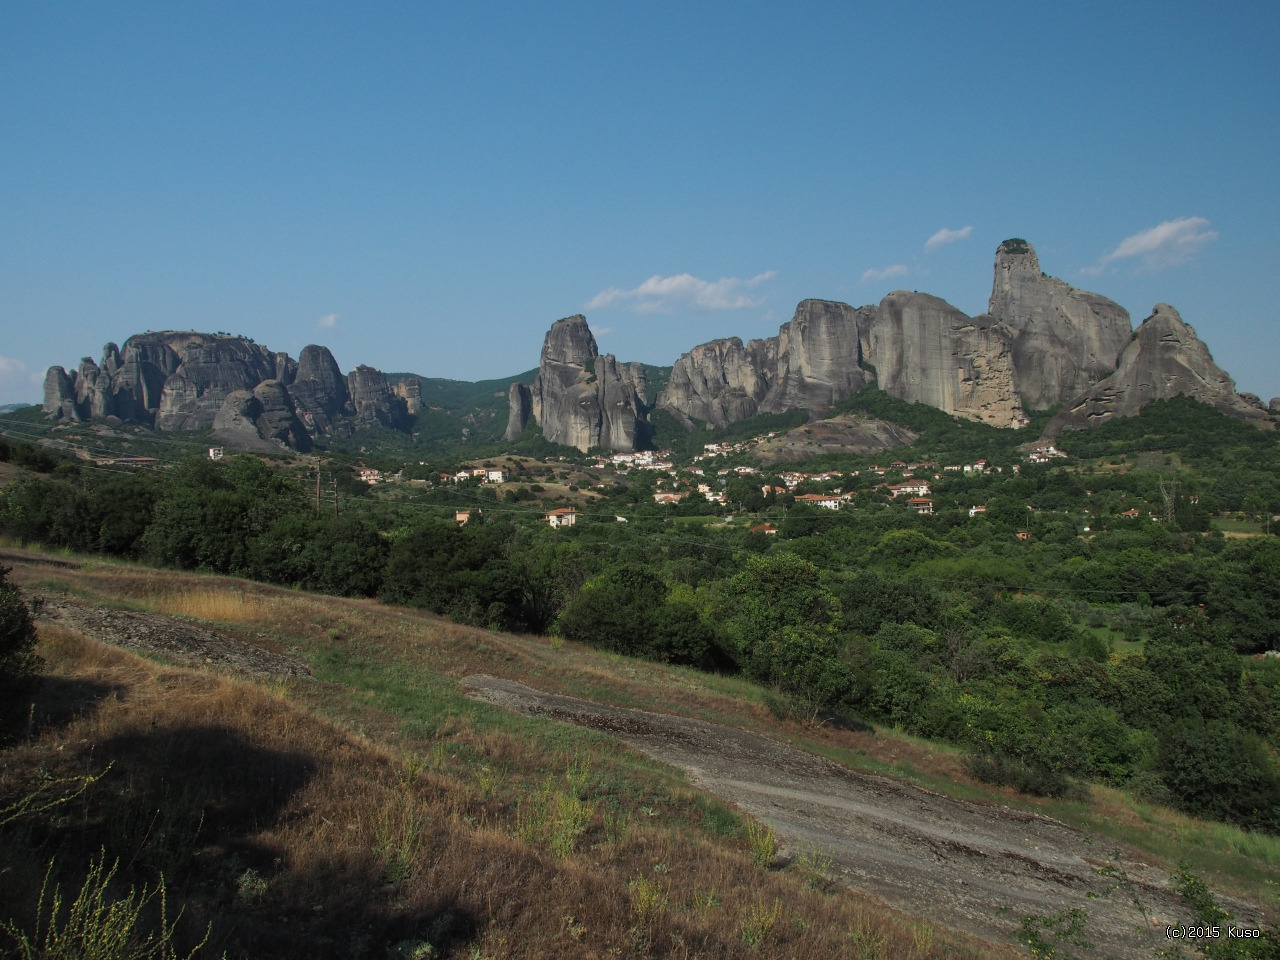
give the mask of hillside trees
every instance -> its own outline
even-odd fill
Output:
[[[793,554],[784,552],[747,558],[744,570],[723,584],[716,601],[717,615],[726,632],[730,653],[747,676],[826,706],[847,700],[853,688],[853,667],[841,655],[838,631],[842,610],[839,599],[824,585],[817,567]]]

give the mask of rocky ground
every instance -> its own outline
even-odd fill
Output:
[[[849,885],[872,893],[902,911],[1003,943],[1017,937],[1025,916],[1052,917],[1077,907],[1088,914],[1084,935],[1093,948],[1070,947],[1071,952],[1104,956],[1148,957],[1171,944],[1164,938],[1164,925],[1190,920],[1171,890],[1166,872],[1059,822],[1019,810],[952,799],[892,779],[859,773],[755,733],[681,717],[610,706],[542,692],[509,680],[477,674],[462,681],[472,696],[525,714],[549,716],[610,733],[655,758],[686,769],[699,787],[730,801],[772,826],[792,857],[807,849],[831,857],[831,873]],[[1233,902],[1237,915],[1256,927],[1257,912]]]

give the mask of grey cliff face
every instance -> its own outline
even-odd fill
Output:
[[[418,414],[422,410],[421,381],[416,377],[408,377],[397,382],[392,388],[395,395],[404,401],[406,412],[412,416]]]
[[[510,409],[507,432],[510,440],[522,432],[530,414],[540,424],[545,438],[584,451],[596,446],[630,452],[645,438],[647,427],[644,378],[635,376],[636,365],[620,365],[612,355],[601,356],[584,316],[577,315],[554,322],[544,339],[538,376],[528,395],[528,414],[524,413],[525,393],[514,384],[509,393]]]
[[[312,445],[311,438],[296,415],[294,404],[285,386],[277,380],[265,380],[254,388],[253,395],[261,410],[254,422],[260,436],[288,448],[304,452],[310,450]]]
[[[42,410],[46,415],[68,420],[77,421],[84,419],[76,403],[76,383],[61,366],[49,367],[44,381]]]
[[[817,410],[828,407],[840,399],[865,387],[868,378],[860,366],[862,358],[861,343],[863,332],[875,314],[867,308],[857,310],[843,303],[811,299],[800,302],[792,320],[779,329],[770,390],[761,404],[761,413],[775,413],[795,409]]]
[[[407,425],[407,413],[404,401],[393,393],[384,375],[374,368],[360,364],[347,378],[347,387],[354,412],[353,427],[357,430],[381,426],[400,430]]]
[[[300,355],[293,381],[288,388],[295,405],[298,417],[313,436],[341,432],[338,419],[352,411],[346,382],[331,352],[325,347],[312,344],[304,347]]]
[[[1014,369],[1009,342],[988,318],[971,318],[938,297],[898,290],[882,300],[869,336],[869,357],[878,374],[879,386],[887,393],[907,401],[928,404],[951,414],[1001,427],[1019,427],[1028,422],[1015,389]]]
[[[1112,373],[1133,329],[1126,309],[1104,297],[1077,289],[1058,279],[1043,275],[1034,247],[1023,240],[1007,240],[997,250],[989,312],[1000,324],[1010,341],[1015,375],[1021,400],[1028,409],[1041,410],[1072,399]]]
[[[750,341],[745,347],[739,338],[720,339],[695,347],[676,362],[667,386],[656,403],[687,424],[697,420],[720,426],[761,413],[774,413],[797,409],[821,410],[865,386],[868,378],[861,367],[863,338],[874,312],[872,308],[855,309],[843,303],[807,299],[799,304],[791,321],[781,326],[777,337]]]
[[[1159,303],[1134,333],[1121,355],[1116,372],[1071,401],[1050,423],[1045,436],[1055,436],[1063,430],[1085,429],[1102,424],[1115,417],[1135,414],[1150,401],[1188,395],[1235,417],[1266,427],[1275,426],[1270,415],[1236,393],[1234,381],[1213,360],[1206,346],[1172,306]]]
[[[768,382],[755,357],[737,337],[709,342],[695,347],[675,363],[667,385],[658,398],[658,406],[668,410],[688,425],[693,420],[704,421],[718,427],[756,415],[768,389]]]
[[[252,389],[265,380],[273,379],[277,369],[276,356],[257,344],[238,338],[189,333],[151,335],[138,347],[157,368],[169,370],[162,387],[154,425],[161,430],[205,429],[210,427],[228,394],[237,390]],[[132,338],[126,344],[126,358],[129,353]],[[169,371],[174,359],[178,363]]]
[[[50,418],[76,420],[112,416],[165,431],[214,428],[226,443],[246,449],[277,450],[283,445],[303,452],[311,448],[314,435],[350,433],[355,426],[403,427],[418,384],[416,377],[399,385],[401,396],[390,390],[382,373],[365,366],[352,373],[352,390],[326,347],[306,346],[299,361],[244,338],[184,331],[169,331],[131,336],[121,348],[107,343],[100,364],[84,357],[77,373],[68,374],[60,367],[51,368],[46,377],[44,410]]]
[[[513,382],[509,389],[509,413],[508,424],[504,433],[504,440],[514,442],[522,436],[532,415],[532,393],[529,386],[518,382]]]

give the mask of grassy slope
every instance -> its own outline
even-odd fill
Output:
[[[47,706],[42,736],[10,757],[2,794],[8,798],[33,768],[99,770],[118,743],[122,767],[93,789],[91,829],[59,834],[61,847],[86,860],[104,836],[122,837],[112,854],[147,861],[148,829],[109,829],[115,800],[149,777],[147,758],[181,730],[232,730],[233,747],[252,758],[271,750],[310,771],[286,797],[222,798],[213,803],[248,805],[231,837],[201,826],[195,848],[215,850],[199,869],[176,853],[167,876],[190,876],[192,917],[210,918],[227,945],[252,943],[256,956],[292,956],[285,947],[231,933],[278,913],[295,916],[315,954],[338,926],[365,929],[382,945],[429,927],[444,914],[466,918],[466,941],[484,956],[594,955],[615,946],[680,938],[706,956],[734,956],[776,899],[789,909],[767,938],[765,955],[845,956],[850,936],[886,940],[881,956],[919,956],[911,922],[823,884],[801,867],[773,873],[754,866],[742,823],[733,812],[689,787],[681,774],[624,749],[600,734],[547,720],[519,718],[462,696],[456,680],[475,671],[510,677],[543,689],[736,724],[814,749],[853,767],[890,773],[952,795],[1031,808],[1173,862],[1184,860],[1220,887],[1271,901],[1280,882],[1280,842],[1199,822],[1096,788],[1091,804],[1029,800],[968,781],[953,750],[883,731],[873,734],[781,724],[763,707],[759,690],[736,679],[632,661],[588,649],[458,626],[425,614],[365,602],[318,597],[222,578],[199,577],[89,561],[78,571],[46,567],[31,584],[149,610],[213,620],[229,632],[304,660],[315,670],[315,680],[255,690],[245,681],[162,667],[46,629],[45,650],[56,673],[55,699],[108,686],[124,696],[86,704],[84,717],[66,726],[56,719],[70,707]],[[555,841],[555,817],[540,807],[581,819],[582,834]],[[166,811],[176,802],[154,783],[141,806]],[[266,879],[260,900],[243,894],[247,869]],[[939,935],[933,950],[972,952],[972,945]],[[205,767],[192,762],[183,774],[204,790]],[[28,880],[42,867],[47,845],[24,866]]]
[[[362,602],[334,600],[228,580],[86,562],[82,570],[21,568],[14,576],[33,586],[143,609],[211,619],[223,629],[307,661],[316,672],[310,681],[261,683],[156,664],[52,626],[41,629],[49,676],[36,716],[39,735],[7,753],[0,777],[0,808],[39,786],[39,776],[72,777],[111,768],[84,794],[51,815],[28,817],[2,829],[10,870],[0,875],[0,905],[27,930],[44,868],[52,856],[65,889],[76,890],[84,867],[101,850],[122,864],[120,879],[136,884],[167,878],[170,915],[184,908],[179,938],[188,943],[212,923],[211,952],[254,957],[386,956],[389,945],[417,939],[453,956],[740,956],[750,941],[762,956],[839,957],[873,951],[880,957],[1002,956],[1007,952],[911,922],[798,866],[777,872],[757,866],[738,815],[688,786],[682,774],[625,749],[601,734],[549,720],[518,717],[462,697],[455,679],[479,670],[521,678],[540,687],[709,716],[763,722],[761,709],[738,699],[739,685],[446,623],[433,617]],[[669,697],[654,696],[655,671],[664,674]]]

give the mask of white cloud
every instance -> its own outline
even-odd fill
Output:
[[[861,278],[861,283],[865,283],[899,277],[905,277],[908,273],[908,269],[905,265],[899,264],[895,264],[882,268],[872,268],[865,271]]]
[[[973,231],[973,226],[966,226],[960,229],[955,230],[944,228],[939,230],[926,241],[925,250],[931,251],[941,246],[968,239]]]
[[[340,315],[336,313],[330,313],[320,317],[317,321],[317,326],[322,329],[331,330],[337,327]]]
[[[612,287],[601,291],[585,305],[585,311],[616,306],[626,306],[638,313],[668,312],[681,307],[690,307],[704,311],[728,310],[760,306],[763,300],[746,292],[776,277],[777,273],[771,270],[748,279],[728,277],[712,282],[686,274],[664,277],[657,275],[651,277],[635,288],[628,290]]]
[[[25,363],[17,359],[0,356],[0,403],[21,402],[29,402],[40,397],[32,388],[43,383],[43,374],[29,369]]]
[[[1208,229],[1209,221],[1202,217],[1189,217],[1163,222],[1157,226],[1125,238],[1114,250],[1100,258],[1093,266],[1081,269],[1082,273],[1093,276],[1101,274],[1104,270],[1120,261],[1138,257],[1143,268],[1154,272],[1187,263],[1202,246],[1218,237],[1217,231]]]

